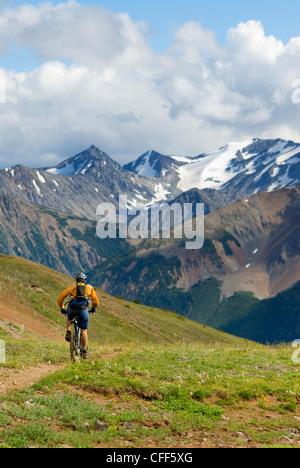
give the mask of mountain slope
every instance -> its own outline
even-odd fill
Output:
[[[248,290],[253,292],[260,298],[272,296],[294,284],[300,277],[299,233],[300,185],[293,189],[281,189],[270,193],[262,192],[246,200],[241,200],[208,214],[205,218],[205,241],[202,249],[189,251],[185,249],[185,241],[176,239],[157,239],[137,240],[133,249],[107,263],[102,270],[108,286],[113,284],[113,277],[118,282],[118,272],[121,263],[127,264],[130,291],[137,291],[139,287],[136,281],[130,282],[130,276],[136,274],[137,264],[146,268],[150,261],[151,255],[160,255],[176,269],[176,273],[166,273],[174,287],[187,291],[199,282],[214,277],[223,283],[222,293],[229,297],[237,290]],[[143,274],[153,278],[153,288],[155,285],[155,271]],[[103,272],[115,272],[109,277]]]
[[[88,269],[100,264],[111,256],[115,255],[128,247],[125,240],[113,239],[106,239],[100,240],[96,235],[96,222],[50,209],[42,206],[12,198],[12,197],[0,195],[0,253],[21,256],[53,268],[63,273],[74,275],[79,271]]]
[[[33,333],[38,336],[60,341],[64,339],[65,319],[58,310],[57,298],[61,291],[69,286],[74,280],[47,267],[21,258],[0,255],[0,329],[12,330],[6,324],[13,324]],[[125,300],[111,297],[105,293],[97,289],[100,305],[96,315],[91,317],[89,336],[94,341],[102,344],[107,343],[155,343],[168,344],[184,342],[198,342],[211,344],[218,343],[243,343],[237,338],[214,330],[183,318],[171,312],[148,308],[139,304],[126,302]]]
[[[184,241],[175,239],[165,240],[140,240],[135,243],[135,247],[102,265],[101,270],[96,267],[92,271],[92,279],[109,293],[121,295],[128,299],[138,298],[147,305],[166,307],[200,322],[217,327],[218,320],[214,315],[223,297],[232,297],[236,291],[250,291],[259,299],[270,298],[291,287],[300,279],[300,235],[299,213],[300,205],[300,185],[293,189],[283,189],[268,193],[262,192],[246,200],[242,200],[207,215],[205,219],[205,240],[203,248],[198,250],[186,250]],[[289,326],[295,327],[293,320]]]
[[[217,226],[221,226],[238,240],[239,245],[228,242],[232,251],[224,260],[227,274],[223,284],[223,293],[227,296],[238,290],[246,290],[254,292],[258,298],[264,298],[273,296],[294,284],[300,277],[299,235],[300,231],[299,217],[300,201],[300,185],[292,189],[282,189],[269,193],[262,192],[245,201],[240,201],[214,213],[212,213],[207,221],[207,232],[208,238],[213,238]]]
[[[299,302],[300,296],[300,282],[298,281],[294,286],[278,294],[274,297],[260,301],[246,293],[236,293],[231,297],[222,301],[210,319],[209,323],[213,323],[215,327],[229,333],[265,344],[288,342],[292,343],[300,334]]]
[[[170,206],[174,203],[178,203],[182,205],[182,207],[184,203],[192,203],[194,207],[198,203],[204,203],[204,214],[210,213],[220,208],[224,207],[233,203],[236,199],[236,193],[228,191],[227,193],[222,192],[215,189],[201,189],[194,188],[180,194],[172,200],[167,202]]]

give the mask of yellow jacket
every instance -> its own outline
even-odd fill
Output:
[[[71,296],[71,300],[76,298],[77,285],[75,283],[60,294],[58,298],[58,304],[61,309],[66,298],[66,297]],[[96,294],[94,289],[91,285],[87,284],[85,290],[85,294],[86,296],[91,298],[93,303],[93,307],[96,308],[99,304],[99,300]]]

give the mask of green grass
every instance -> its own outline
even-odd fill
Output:
[[[67,365],[24,390],[16,390],[3,398],[5,409],[0,407],[0,439],[3,447],[21,447],[26,446],[51,447],[63,446],[80,447],[98,447],[185,446],[191,444],[197,444],[238,446],[247,443],[253,446],[296,446],[300,432],[299,417],[300,388],[299,381],[299,368],[290,361],[291,355],[290,349],[255,346],[244,348],[233,348],[227,345],[221,345],[211,348],[197,344],[170,346],[128,345],[121,348],[93,344],[92,360],[73,365]],[[93,428],[96,420],[107,423],[110,427],[99,434]],[[237,433],[242,433],[246,439],[238,439]],[[84,426],[84,422],[90,425],[90,433]]]
[[[25,333],[22,337],[22,339],[16,339],[6,334],[2,334],[0,329],[0,339],[4,340],[6,351],[6,364],[0,364],[0,368],[19,369],[30,366],[33,366],[40,363],[65,363],[67,356],[66,345],[45,341],[41,342],[41,340],[31,334]]]
[[[0,395],[0,447],[11,448],[31,446],[44,448],[65,447],[87,448],[92,447],[229,447],[299,447],[300,435],[300,391],[299,366],[292,362],[293,349],[287,346],[263,346],[197,324],[170,311],[163,311],[109,296],[98,290],[101,302],[99,313],[90,320],[90,360],[79,364],[70,364],[67,343],[42,338],[13,324],[13,320],[5,329],[0,327],[0,339],[5,340],[7,362],[0,365],[0,378],[10,371],[16,378],[38,364],[51,362],[60,364],[59,370],[50,372],[43,378],[24,388],[14,388],[6,394]],[[64,325],[64,320],[57,309],[56,301],[59,292],[71,282],[69,278],[28,261],[2,256],[0,260],[0,283],[2,298],[9,293],[17,310],[25,304],[39,316],[58,325]],[[94,431],[94,423],[98,420],[110,426],[102,432]]]

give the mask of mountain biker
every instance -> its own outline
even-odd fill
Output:
[[[99,304],[99,300],[93,287],[85,282],[87,279],[85,273],[78,273],[75,279],[75,283],[61,293],[58,298],[58,304],[61,310],[61,313],[67,316],[67,329],[65,339],[70,343],[71,335],[71,321],[76,316],[78,321],[78,325],[81,330],[82,358],[87,359],[87,352],[88,338],[87,334],[89,318],[88,306],[90,297],[92,301],[92,307],[89,313],[95,313],[96,309]],[[70,298],[67,311],[63,306],[64,301],[69,296]]]

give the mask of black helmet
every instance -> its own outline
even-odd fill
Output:
[[[78,273],[76,276],[76,282],[79,281],[84,281],[85,283],[86,279],[87,279],[85,274],[83,273]]]

